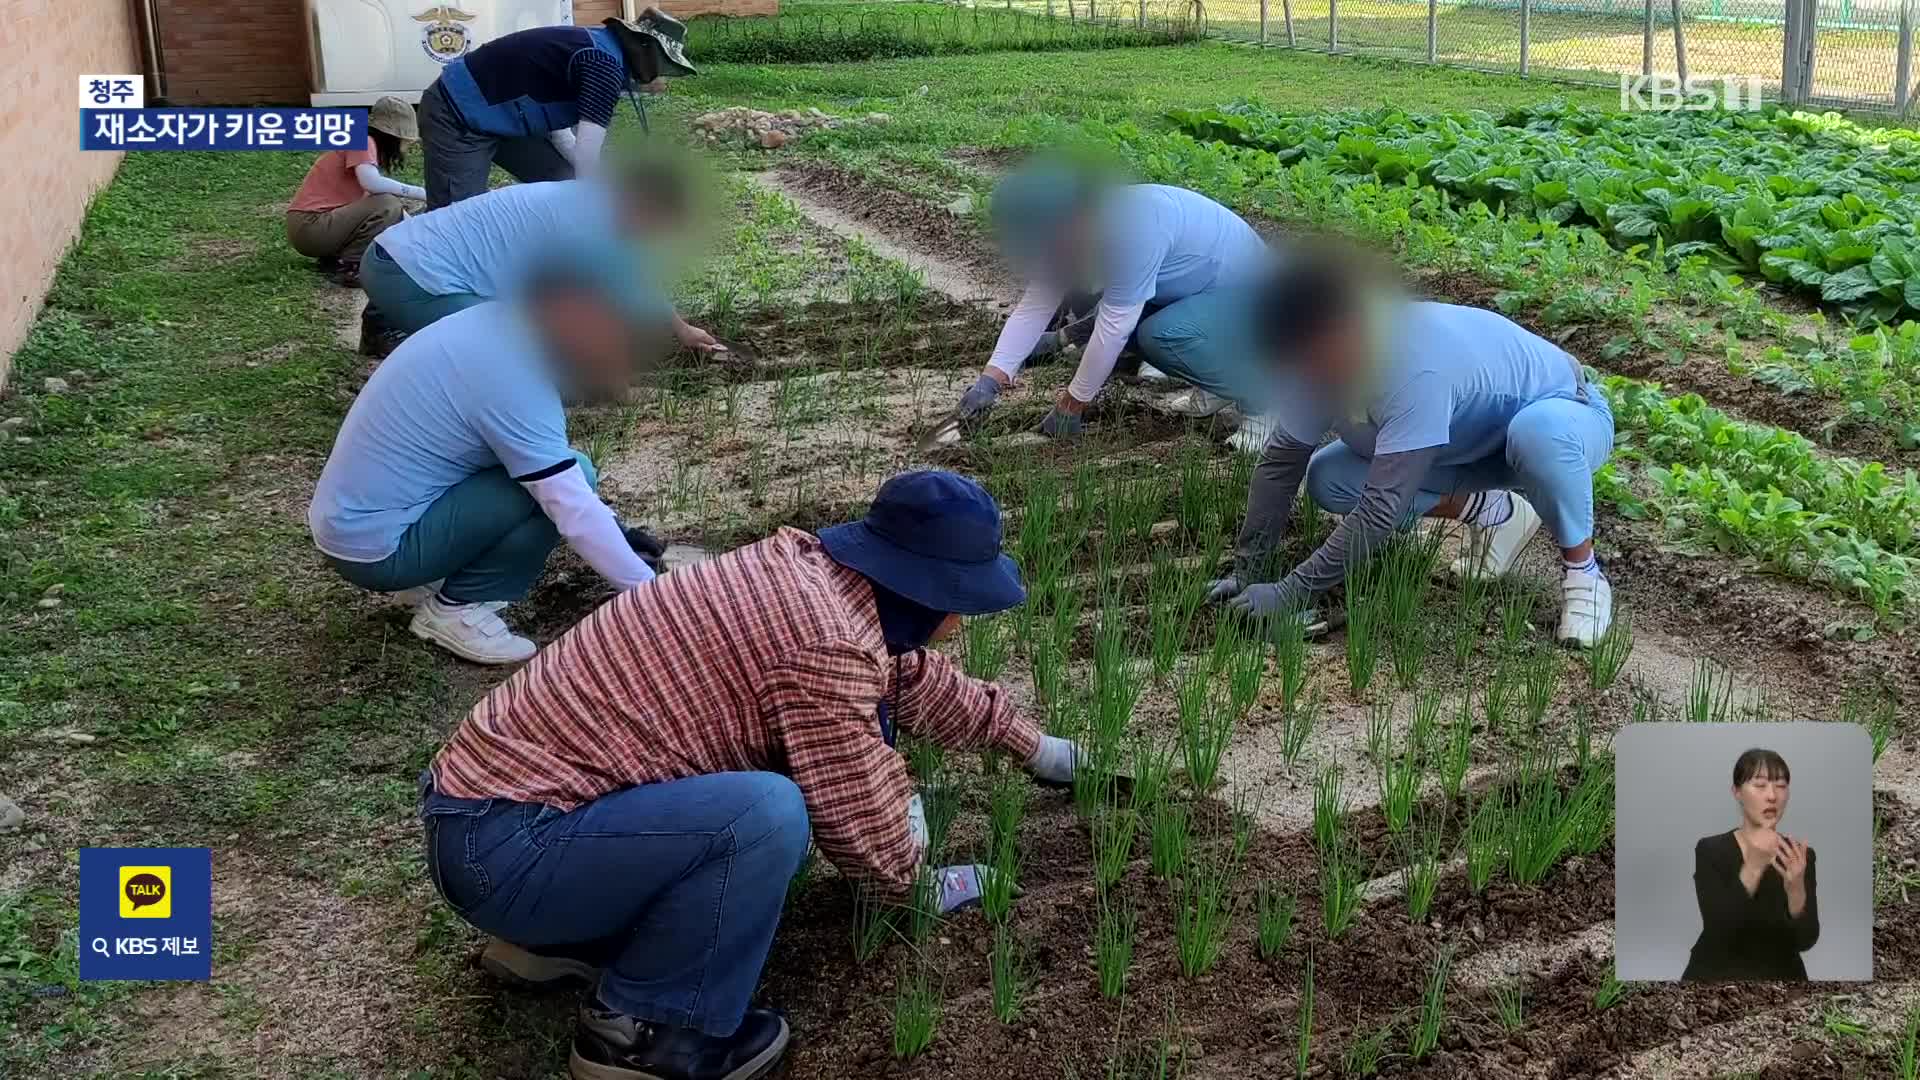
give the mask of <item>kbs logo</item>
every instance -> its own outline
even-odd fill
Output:
[[[471,46],[471,35],[464,23],[475,20],[475,14],[462,11],[450,4],[440,4],[414,16],[415,20],[425,24],[422,33],[422,47],[430,58],[443,65],[463,57]]]
[[[120,894],[119,913],[122,918],[171,918],[172,910],[171,893],[172,871],[170,866],[122,866],[119,870]]]
[[[1622,74],[1620,78],[1620,109],[1624,111],[1707,111],[1721,109],[1732,111],[1753,111],[1761,108],[1763,83],[1758,77],[1714,79],[1681,78],[1665,74],[1630,76]]]

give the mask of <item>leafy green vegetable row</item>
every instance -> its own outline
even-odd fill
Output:
[[[1597,493],[1632,517],[1658,512],[1668,531],[1678,536],[1703,535],[1719,549],[1746,555],[1800,577],[1828,582],[1867,601],[1882,617],[1898,614],[1916,598],[1914,576],[1920,569],[1920,480],[1911,469],[1893,473],[1880,463],[1821,456],[1804,436],[1778,428],[1734,420],[1692,394],[1668,398],[1658,386],[1616,376],[1604,380],[1619,430],[1616,459],[1642,462],[1659,488],[1646,501],[1633,494],[1610,465],[1597,480]]]
[[[1556,107],[1516,111],[1499,118],[1480,112],[1426,115],[1389,109],[1286,115],[1245,102],[1222,109],[1174,110],[1169,116],[1183,130],[1199,138],[1271,153],[1277,163],[1319,162],[1338,183],[1380,183],[1438,190],[1451,205],[1479,204],[1496,213],[1591,229],[1624,249],[1651,249],[1671,259],[1699,256],[1718,269],[1757,274],[1776,284],[1806,291],[1864,317],[1885,320],[1920,309],[1920,139],[1892,133],[1877,143],[1863,130],[1794,113],[1614,113]]]

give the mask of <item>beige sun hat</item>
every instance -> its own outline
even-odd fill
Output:
[[[406,141],[418,141],[418,126],[413,106],[396,96],[383,96],[371,106],[369,118],[370,127]]]

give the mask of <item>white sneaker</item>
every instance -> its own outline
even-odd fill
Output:
[[[1194,387],[1168,395],[1161,402],[1161,407],[1171,414],[1192,418],[1203,418],[1213,416],[1233,404],[1230,400],[1200,388]]]
[[[1451,562],[1452,573],[1459,578],[1475,574],[1486,579],[1502,576],[1510,570],[1541,525],[1541,518],[1528,501],[1518,494],[1510,494],[1513,507],[1512,514],[1505,523],[1489,528],[1468,527],[1467,554]]]
[[[453,604],[444,602],[436,596],[428,599],[417,608],[409,629],[417,636],[434,643],[463,658],[476,663],[493,665],[516,663],[530,659],[538,649],[532,641],[513,634],[488,603]]]
[[[1162,381],[1170,378],[1166,373],[1148,363],[1142,362],[1137,372],[1137,377],[1142,380],[1149,381]]]
[[[1612,603],[1610,582],[1603,576],[1568,570],[1563,576],[1561,613],[1556,640],[1584,648],[1593,648],[1607,632],[1611,625]]]
[[[1247,416],[1227,441],[1229,446],[1235,450],[1250,454],[1258,454],[1263,451],[1275,428],[1275,421],[1271,415]]]

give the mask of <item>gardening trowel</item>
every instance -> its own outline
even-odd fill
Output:
[[[928,453],[943,447],[959,442],[961,437],[961,428],[964,418],[960,408],[956,407],[942,416],[916,444],[915,448],[918,453]]]

